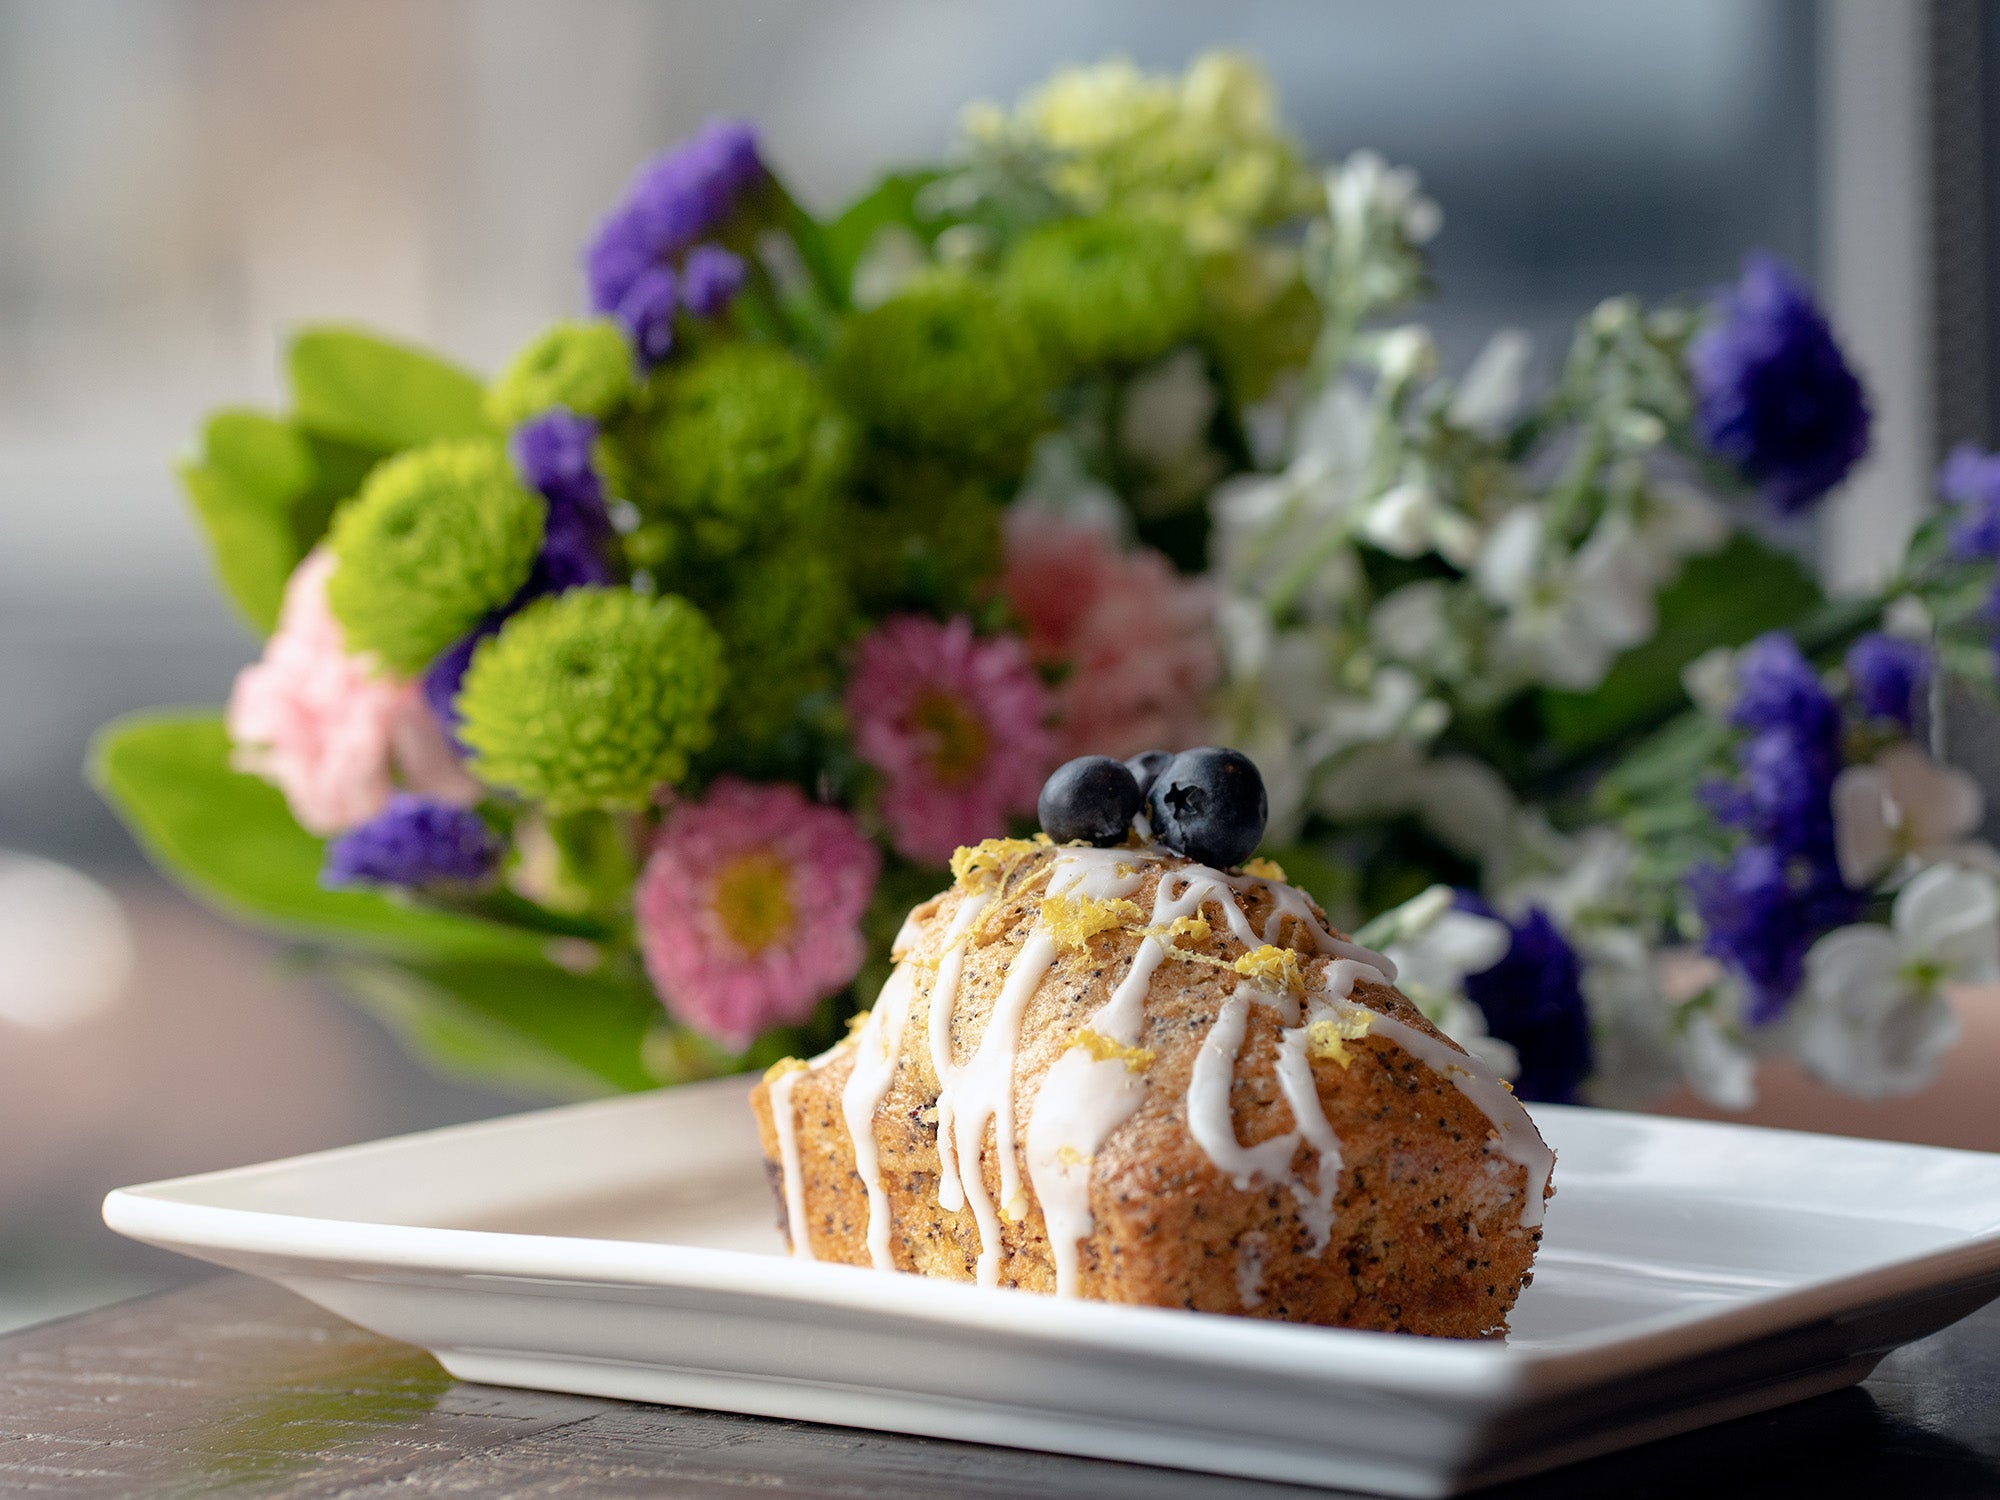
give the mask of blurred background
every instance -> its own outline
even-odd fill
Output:
[[[1214,43],[1247,47],[1273,71],[1291,118],[1321,158],[1367,145],[1416,168],[1445,211],[1435,323],[1449,361],[1464,360],[1497,323],[1526,327],[1554,358],[1572,321],[1605,295],[1689,293],[1730,277],[1747,247],[1770,247],[1817,277],[1877,402],[1880,437],[1872,467],[1823,527],[1822,560],[1835,580],[1860,580],[1901,544],[1943,441],[1991,438],[1994,348],[1985,186],[1995,22],[1976,0],[1401,0],[1393,5],[1323,0],[992,0],[735,0],[0,0],[0,851],[0,1191],[0,1329],[199,1272],[102,1231],[95,1206],[107,1188],[518,1108],[523,1103],[425,1075],[367,1018],[153,876],[79,774],[94,726],[138,706],[219,702],[254,645],[215,591],[170,470],[201,414],[218,403],[274,403],[284,330],[299,320],[361,320],[490,370],[538,325],[579,306],[576,250],[636,163],[717,112],[756,118],[772,161],[810,205],[833,208],[883,165],[939,155],[966,100],[1011,98],[1059,64],[1120,52],[1167,69]],[[1940,1109],[1835,1104],[1778,1077],[1768,1106],[1806,1124],[2000,1147],[2000,1123]],[[1963,756],[1994,754],[1992,726],[1957,731]],[[1962,1057],[1938,1088],[1971,1098]]]

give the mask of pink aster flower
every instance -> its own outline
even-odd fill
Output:
[[[671,1014],[687,1025],[740,1051],[769,1026],[802,1022],[820,999],[850,982],[865,956],[859,924],[873,891],[881,855],[842,810],[813,803],[790,785],[756,785],[724,776],[698,801],[680,802],[669,814],[635,893],[635,914],[647,971]]]
[[[388,805],[399,766],[408,789],[441,801],[468,805],[479,798],[479,785],[464,771],[423,702],[419,685],[378,670],[372,656],[348,653],[340,625],[326,601],[326,584],[336,563],[332,553],[317,548],[298,565],[288,582],[276,630],[267,642],[261,659],[238,673],[225,716],[235,767],[275,783],[301,826],[320,836],[340,832],[372,819]]]
[[[1222,668],[1214,626],[1215,598],[1207,583],[1180,577],[1164,556],[1146,547],[1122,554],[1107,529],[1032,509],[1016,509],[1007,517],[1003,589],[1010,605],[1028,627],[1028,641],[1037,663],[1069,669],[1056,693],[1057,721],[1064,757],[1093,753],[1127,758],[1151,747],[1176,751],[1209,738],[1207,709]]]
[[[1051,704],[1021,641],[1013,636],[978,639],[964,616],[943,624],[922,616],[896,616],[862,641],[845,696],[856,752],[886,778],[881,808],[898,852],[923,863],[943,864],[957,847],[1004,833],[1009,815],[1031,811],[1054,757],[1054,738],[1044,724]]]

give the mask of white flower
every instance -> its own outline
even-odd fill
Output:
[[[1711,1008],[1692,1009],[1684,1018],[1680,1044],[1680,1062],[1687,1081],[1697,1095],[1716,1107],[1733,1110],[1746,1110],[1756,1103],[1757,1057]]]
[[[1419,324],[1408,324],[1387,330],[1376,336],[1373,342],[1374,357],[1381,382],[1393,387],[1428,378],[1436,373],[1439,361],[1437,346],[1429,329]]]
[[[1688,661],[1681,671],[1682,684],[1690,699],[1701,711],[1713,718],[1726,719],[1734,707],[1740,691],[1736,653],[1729,647],[1717,646]]]
[[[1843,878],[1851,888],[1866,889],[1905,858],[1928,862],[1953,851],[1984,821],[1984,795],[1978,783],[1963,771],[1936,763],[1914,744],[1902,741],[1882,753],[1873,764],[1847,767],[1837,776],[1832,793],[1837,853]]]
[[[1447,410],[1448,420],[1455,426],[1490,436],[1497,435],[1513,420],[1520,408],[1525,374],[1534,347],[1526,332],[1512,328],[1496,331],[1465,372]]]
[[[1037,440],[1015,501],[1018,506],[1048,510],[1069,520],[1102,528],[1110,535],[1123,536],[1129,528],[1125,510],[1114,491],[1091,475],[1073,440],[1063,433],[1049,433]]]
[[[1257,600],[1240,596],[1224,596],[1217,605],[1217,631],[1229,680],[1236,682],[1251,682],[1262,676],[1272,656],[1277,631],[1269,613]]]
[[[1626,837],[1613,827],[1591,827],[1566,840],[1554,870],[1512,883],[1504,894],[1508,907],[1531,905],[1543,907],[1566,932],[1627,913],[1632,903],[1632,879],[1639,853]]]
[[[1502,959],[1511,944],[1511,933],[1504,923],[1455,908],[1455,894],[1449,886],[1435,885],[1375,920],[1363,930],[1362,940],[1378,946],[1397,967],[1396,987],[1441,1031],[1507,1078],[1519,1074],[1519,1059],[1512,1046],[1488,1034],[1483,1013],[1464,996],[1466,975],[1484,972]]]
[[[903,224],[888,224],[879,229],[870,239],[855,263],[851,280],[851,297],[855,307],[866,310],[887,302],[930,263],[929,252],[916,234]]]
[[[1413,244],[1424,244],[1442,228],[1442,213],[1436,203],[1419,192],[1419,178],[1407,167],[1391,168],[1379,154],[1364,149],[1353,152],[1345,162],[1328,174],[1327,187],[1330,215],[1338,231],[1360,240],[1372,223],[1385,222],[1394,225]]]
[[[1132,497],[1147,510],[1175,509],[1208,489],[1224,472],[1224,460],[1205,440],[1220,399],[1201,355],[1193,349],[1182,349],[1135,375],[1126,385],[1118,413],[1118,444],[1152,479]]]
[[[1903,639],[1928,642],[1936,630],[1935,616],[1929,606],[1917,595],[1903,594],[1890,601],[1884,608],[1882,626],[1886,633]]]
[[[1672,1023],[1673,1009],[1664,992],[1649,943],[1638,927],[1619,924],[1586,925],[1573,929],[1563,924],[1582,963],[1581,986],[1591,1023],[1594,1068],[1585,1088],[1590,1102],[1613,1107],[1637,1107],[1681,1083],[1683,1071]]]
[[[1672,581],[1685,557],[1717,551],[1729,538],[1733,531],[1726,510],[1714,497],[1691,485],[1670,481],[1656,481],[1643,492],[1631,523],[1641,546],[1656,559],[1656,575],[1662,583]]]
[[[1366,495],[1373,442],[1372,416],[1366,395],[1344,382],[1329,389],[1301,414],[1295,455],[1283,474],[1245,475],[1227,480],[1214,491],[1210,503],[1215,525],[1214,547],[1219,571],[1228,586],[1244,594],[1264,595],[1288,581],[1299,566],[1312,566],[1316,575],[1340,558],[1339,542],[1351,524],[1351,511]]]
[[[1519,1054],[1511,1044],[1488,1032],[1485,1015],[1478,1006],[1461,996],[1453,995],[1431,1009],[1420,1007],[1435,1027],[1467,1052],[1485,1062],[1500,1077],[1511,1080],[1519,1077],[1520,1070]]]
[[[1486,763],[1461,754],[1426,760],[1417,770],[1405,792],[1404,807],[1447,847],[1480,865],[1488,885],[1504,888],[1506,909],[1517,910],[1531,902],[1514,898],[1512,887],[1522,873],[1559,867],[1568,857],[1567,842],[1551,828],[1540,809],[1522,805],[1496,771]]]
[[[1119,442],[1125,450],[1155,470],[1170,470],[1207,456],[1205,437],[1218,405],[1218,396],[1201,354],[1192,349],[1182,349],[1135,375],[1125,387],[1119,415]]]
[[[1400,737],[1355,746],[1333,760],[1316,764],[1311,789],[1311,807],[1321,815],[1338,823],[1396,816],[1414,810],[1420,803],[1428,754],[1423,743]]]
[[[1392,556],[1411,560],[1433,550],[1460,569],[1469,567],[1477,557],[1482,535],[1474,520],[1446,505],[1429,482],[1410,478],[1389,488],[1368,504],[1357,529],[1364,538]]]
[[[1419,556],[1430,549],[1433,517],[1440,508],[1435,492],[1425,483],[1410,481],[1393,487],[1371,502],[1360,528],[1362,535],[1384,551],[1405,560]]]
[[[1307,722],[1313,727],[1307,746],[1309,758],[1321,762],[1355,746],[1401,738],[1427,742],[1443,729],[1449,713],[1444,704],[1426,696],[1422,682],[1406,668],[1391,665],[1378,668],[1370,677],[1362,694],[1322,694],[1318,709]]]
[[[1896,898],[1889,926],[1857,923],[1822,936],[1807,953],[1801,1005],[1795,1010],[1796,1046],[1801,1062],[1827,1083],[1865,1098],[1910,1093],[1926,1085],[1957,1035],[1957,1019],[1941,990],[1945,984],[1990,982],[2000,977],[2000,896],[1991,877],[1955,866],[1935,865],[1917,874]]]
[[[1465,644],[1453,627],[1450,606],[1453,591],[1442,579],[1426,579],[1399,587],[1381,598],[1370,612],[1367,634],[1379,652],[1392,659],[1431,669],[1435,675],[1453,675],[1470,660]]]
[[[1421,681],[1405,668],[1391,665],[1376,669],[1362,694],[1338,692],[1320,695],[1299,753],[1314,770],[1313,806],[1335,820],[1405,811],[1417,801],[1429,743],[1445,727],[1450,713],[1445,703],[1426,695]]]
[[[1512,510],[1490,533],[1474,567],[1474,579],[1483,597],[1506,611],[1500,630],[1500,655],[1532,679],[1560,688],[1587,690],[1599,685],[1618,653],[1651,637],[1656,626],[1654,561],[1636,530],[1627,522],[1607,517],[1572,557],[1545,535],[1543,509],[1530,505]]]

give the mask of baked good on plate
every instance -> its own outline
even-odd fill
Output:
[[[1068,1296],[1458,1338],[1497,1334],[1531,1273],[1554,1156],[1504,1082],[1436,1030],[1393,986],[1393,966],[1332,930],[1315,902],[1262,861],[1234,870],[1196,856],[1245,856],[1263,830],[1261,782],[1254,787],[1254,832],[1219,838],[1161,794],[1184,761],[1235,753],[1200,750],[1159,771],[1135,833],[1121,834],[1115,805],[1092,825],[1043,799],[1044,834],[1035,840],[995,839],[957,853],[952,888],[912,910],[894,946],[895,971],[852,1035],[819,1057],[775,1066],[751,1096],[784,1228],[794,1255]],[[1180,779],[1215,782],[1216,765],[1195,760]]]

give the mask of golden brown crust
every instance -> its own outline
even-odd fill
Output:
[[[1391,1039],[1374,1033],[1347,1042],[1348,1066],[1326,1056],[1311,1059],[1312,1080],[1343,1157],[1331,1243],[1318,1255],[1290,1185],[1256,1180],[1243,1189],[1215,1167],[1189,1130],[1188,1090],[1195,1058],[1230,993],[1246,980],[1219,965],[1170,960],[1154,975],[1138,1045],[1151,1052],[1142,1102],[1091,1158],[1090,1205],[1096,1225],[1080,1243],[1078,1293],[1094,1299],[1464,1338],[1496,1333],[1528,1278],[1540,1232],[1520,1225],[1528,1170],[1500,1154],[1491,1122],[1450,1081]],[[981,1242],[973,1211],[938,1206],[937,1079],[928,1043],[929,1016],[949,927],[969,893],[957,887],[932,904],[911,955],[915,989],[890,1084],[873,1118],[882,1182],[891,1211],[890,1252],[896,1269],[972,1281]],[[801,1072],[791,1087],[809,1250],[819,1259],[867,1266],[868,1193],[857,1171],[841,1098],[857,1053],[852,1037]],[[1123,978],[1141,938],[1117,927],[1062,950],[1024,1012],[1014,1073],[1015,1139],[1023,1184],[1030,1182],[1025,1146],[1041,1080]],[[963,1066],[981,1039],[1007,969],[1036,922],[1053,850],[1014,869],[1005,894],[971,929],[950,1023],[953,1063]],[[1296,1128],[1273,1071],[1282,1024],[1274,1007],[1253,1003],[1229,1098],[1238,1139],[1247,1147]],[[1052,1293],[1056,1275],[1041,1209],[1030,1189],[1026,1214],[1002,1226],[999,1284]],[[1394,988],[1361,981],[1353,1001],[1433,1036],[1439,1035]],[[786,1216],[768,1080],[751,1096],[782,1219]],[[1179,945],[1226,964],[1245,952],[1211,903],[1211,935]],[[1287,922],[1281,941],[1300,952],[1308,985],[1319,985],[1326,965],[1304,928]],[[978,1164],[992,1202],[1001,1200],[996,1132],[988,1125]],[[1144,911],[1174,861],[1149,869],[1131,899]],[[1309,1182],[1316,1181],[1317,1153],[1301,1143],[1292,1165]],[[1270,897],[1254,889],[1243,902],[1261,932]]]

